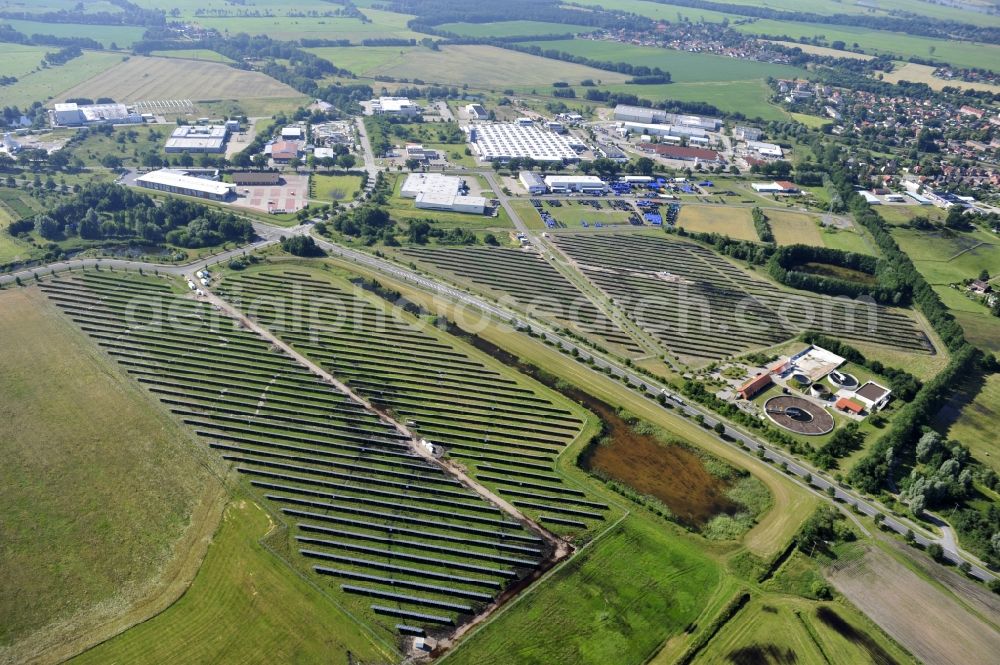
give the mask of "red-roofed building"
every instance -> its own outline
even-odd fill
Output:
[[[865,408],[860,403],[845,397],[840,397],[835,405],[836,409],[846,412],[850,412],[859,415],[863,414]]]
[[[273,144],[271,151],[271,156],[274,162],[279,163],[286,163],[299,156],[301,148],[301,143],[297,141],[279,141]]]
[[[665,144],[645,144],[645,149],[656,153],[663,158],[687,161],[693,161],[705,163],[721,163],[721,158],[718,152],[711,150],[686,146],[677,146]]]
[[[775,181],[775,185],[776,184],[781,187],[783,193],[797,193],[800,191],[799,187],[795,184],[789,181]]]
[[[770,373],[764,373],[750,380],[740,387],[737,392],[742,399],[747,400],[751,399],[773,383]]]

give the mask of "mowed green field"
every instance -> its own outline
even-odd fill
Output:
[[[686,535],[681,535],[662,523],[630,515],[618,525],[479,629],[470,639],[442,661],[448,665],[506,665],[513,662],[558,665],[604,665],[608,663],[642,663],[654,655],[665,641],[682,634],[685,627],[697,621],[721,585],[728,583],[717,563]]]
[[[142,26],[130,26],[42,22],[11,19],[3,19],[3,23],[11,25],[17,31],[30,36],[35,34],[50,35],[63,38],[89,38],[101,43],[103,47],[110,48],[112,43],[121,48],[131,47],[135,42],[140,41],[145,31]]]
[[[227,507],[223,522],[189,591],[166,611],[70,661],[75,664],[194,662],[207,663],[330,663],[348,665],[346,653],[352,653],[357,662],[392,662],[398,658],[389,645],[376,644],[355,622],[315,586],[309,583],[262,544],[276,524],[255,502],[239,500]]]
[[[937,430],[950,439],[954,439],[969,447],[976,459],[1000,473],[1000,446],[997,441],[996,430],[997,423],[1000,418],[1000,375],[993,374],[986,377],[982,383],[978,381],[968,381],[960,385],[955,395],[936,417],[933,425]]]
[[[468,37],[498,37],[569,34],[593,32],[595,28],[582,25],[577,25],[524,20],[514,20],[490,23],[448,23],[435,26],[440,30]]]
[[[206,49],[184,49],[180,50],[151,51],[150,55],[156,57],[165,57],[185,59],[199,60],[229,64],[233,62],[231,59],[217,52]]]
[[[326,202],[343,200],[352,198],[361,186],[361,177],[352,175],[334,175],[318,174],[311,176],[311,198]]]
[[[677,83],[662,85],[640,85],[626,84],[604,85],[600,88],[615,92],[632,94],[655,102],[674,100],[686,102],[703,102],[711,104],[725,113],[741,113],[749,118],[759,118],[763,120],[787,121],[791,117],[788,112],[769,102],[771,91],[764,79],[752,79],[740,81],[728,81]]]
[[[37,101],[46,102],[68,89],[84,82],[122,62],[124,55],[108,52],[86,51],[81,57],[72,59],[64,65],[42,69],[20,75],[8,72],[7,65],[0,65],[0,73],[17,76],[18,83],[0,88],[0,97],[4,106],[26,107]],[[22,54],[14,60],[19,63],[14,67],[23,67],[26,56]]]
[[[78,0],[0,0],[0,11],[23,12],[32,12],[43,13],[57,11],[69,11],[74,9],[88,13],[104,12],[111,13],[119,13],[121,9],[108,0],[93,0],[83,3]]]
[[[274,16],[195,17],[191,19],[203,27],[216,29],[225,34],[247,33],[252,35],[263,34],[277,40],[293,40],[305,38],[338,40],[345,39],[357,44],[366,39],[419,39],[427,35],[412,31],[405,25],[413,16],[372,9],[364,9],[363,13],[372,20],[364,23],[355,18],[337,17],[290,17],[279,14]],[[324,4],[325,12],[336,5]]]
[[[331,62],[337,67],[348,70],[357,75],[366,75],[376,69],[383,68],[404,62],[409,54],[417,50],[427,50],[423,47],[369,47],[351,46],[349,47],[328,47],[310,48],[305,50]]]
[[[548,50],[556,50],[601,61],[626,62],[635,66],[658,67],[671,73],[672,80],[677,83],[696,82],[741,81],[755,79],[765,79],[769,76],[777,78],[792,78],[803,75],[804,71],[797,67],[730,58],[708,54],[694,53],[670,49],[638,46],[612,41],[575,39],[532,42],[527,43]]]
[[[849,47],[856,43],[868,53],[893,55],[904,59],[911,56],[940,61],[961,67],[983,67],[996,70],[1000,69],[1000,46],[938,39],[850,26],[825,25],[763,19],[758,21],[732,26],[737,30],[749,34],[758,34],[770,37],[799,39],[820,36],[829,43],[838,40],[844,41]]]
[[[6,43],[0,42],[0,74],[6,76],[23,77],[38,68],[45,54],[49,50],[45,47]],[[4,87],[4,93],[9,88]]]
[[[0,446],[4,461],[0,468],[0,542],[0,588],[0,648],[9,647],[15,663],[54,638],[69,642],[86,636],[98,623],[129,610],[133,604],[159,591],[160,577],[176,554],[185,554],[181,540],[190,529],[191,512],[204,495],[220,489],[197,458],[194,443],[157,404],[113,368],[100,352],[35,288],[0,292],[0,335],[9,342],[0,353],[0,417],[4,423]],[[55,622],[65,624],[58,635],[31,635]]]
[[[216,62],[188,61],[171,58],[158,58],[134,56],[126,61],[91,78],[63,92],[60,98],[87,97],[109,97],[121,102],[173,99],[207,100],[261,98],[287,98],[299,95],[294,89],[262,73],[236,69]]]

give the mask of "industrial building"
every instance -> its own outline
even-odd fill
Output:
[[[265,148],[265,152],[270,152],[271,158],[275,163],[287,163],[299,156],[302,149],[302,144],[297,141],[282,141],[276,142]]]
[[[270,185],[274,186],[280,184],[280,173],[276,171],[253,171],[249,172],[236,172],[232,173],[232,178],[234,183],[239,186],[255,186]]]
[[[864,198],[866,202],[870,205],[881,205],[882,201],[876,195],[871,192],[863,190],[861,190],[857,193]]]
[[[415,159],[421,161],[427,161],[437,159],[439,155],[435,149],[427,148],[421,144],[411,143],[407,143],[404,149],[404,157],[407,159]]]
[[[780,158],[784,157],[782,148],[776,144],[755,141],[747,141],[747,149],[764,157],[775,158]]]
[[[776,181],[768,183],[750,183],[755,192],[763,194],[769,194],[792,195],[799,194],[801,190],[793,183],[786,181]]]
[[[372,115],[391,115],[412,117],[420,115],[421,111],[420,107],[416,104],[412,102],[406,97],[381,97],[377,99],[371,100],[370,105]]]
[[[614,114],[614,121],[631,122],[650,124],[668,124],[711,131],[717,131],[722,125],[722,121],[717,118],[669,113],[656,109],[620,104],[615,107]]]
[[[228,201],[235,196],[236,184],[222,182],[195,177],[182,170],[162,169],[144,174],[135,180],[136,185],[146,188],[181,195],[207,199],[217,201]]]
[[[530,171],[521,171],[519,175],[519,180],[529,194],[535,195],[540,194],[544,194],[549,190],[542,177],[535,173]]]
[[[626,121],[622,124],[623,128],[631,132],[653,136],[672,136],[679,137],[683,136],[694,137],[707,137],[706,130],[696,127],[665,124],[655,124],[631,122]]]
[[[464,195],[466,188],[464,180],[458,177],[434,173],[415,173],[408,175],[399,192],[401,197],[414,199],[416,208],[478,214],[484,214],[487,204],[485,197]]]
[[[51,114],[52,124],[62,126],[79,126],[103,124],[142,124],[143,117],[123,104],[114,103],[110,104],[80,105],[76,103],[56,103]]]
[[[229,132],[225,125],[198,125],[196,126],[180,126],[173,130],[165,145],[165,153],[179,153],[183,152],[196,153],[222,153],[225,149],[225,145]]]
[[[536,161],[555,162],[575,161],[579,156],[572,146],[578,142],[573,138],[546,131],[533,124],[525,125],[514,123],[487,123],[468,128],[470,145],[482,160],[489,162],[496,160],[506,162],[513,158],[530,158]]]
[[[553,193],[574,192],[601,193],[607,191],[607,184],[597,176],[585,175],[552,175],[545,177],[545,184]]]
[[[677,145],[657,144],[647,144],[641,147],[645,150],[653,152],[665,159],[669,159],[683,161],[693,161],[697,163],[704,163],[713,164],[722,163],[722,159],[717,151],[701,148]]]
[[[304,132],[302,128],[297,126],[288,126],[281,129],[281,138],[284,140],[299,140],[304,138]]]
[[[465,109],[470,119],[475,120],[488,120],[489,115],[485,108],[481,104],[473,103],[466,106]]]
[[[763,130],[755,127],[743,126],[736,126],[733,132],[733,136],[738,140],[747,141],[758,141],[763,135]]]

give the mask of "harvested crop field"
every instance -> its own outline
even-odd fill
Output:
[[[759,240],[753,225],[749,208],[732,208],[715,206],[682,205],[679,217],[679,225],[689,232],[718,233],[735,239],[755,241]]]
[[[863,556],[833,567],[828,572],[828,577],[838,590],[896,640],[908,646],[913,654],[922,662],[946,665],[986,665],[994,663],[996,654],[1000,653],[1000,633],[967,611],[951,598],[884,552],[868,546]]]
[[[931,66],[906,62],[908,63],[897,63],[893,71],[883,75],[885,82],[897,83],[901,81],[908,81],[912,83],[924,83],[935,90],[940,90],[945,87],[956,87],[962,89],[980,90],[995,93],[1000,93],[1000,86],[979,82],[968,82],[960,80],[947,80],[935,77],[932,75],[935,68]]]
[[[296,97],[299,93],[287,85],[261,73],[240,70],[219,63],[163,58],[135,56],[62,93],[60,99],[79,97],[109,97],[124,102],[145,100],[182,99],[201,100]]]

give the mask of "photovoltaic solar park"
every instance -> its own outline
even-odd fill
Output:
[[[162,280],[89,272],[44,283],[44,292],[111,356],[230,464],[290,526],[297,564],[371,624],[391,634],[421,635],[462,624],[539,567],[552,553],[547,540],[418,453],[394,426],[332,386],[261,337],[209,306],[175,292]],[[554,458],[577,434],[582,423],[573,412],[493,367],[403,320],[376,321],[384,312],[345,282],[338,286],[296,273],[234,277],[222,289],[299,349],[329,368],[359,393],[416,423],[420,433],[470,465],[482,482],[552,530],[580,532],[603,525],[608,508],[566,485],[554,470]],[[306,331],[294,317],[278,323],[266,301],[292,283],[301,312],[315,306],[322,317]],[[332,298],[359,317],[348,323],[323,317]],[[394,339],[392,346],[371,332],[380,324]]]
[[[920,353],[930,352],[929,342],[912,319],[894,309],[854,300],[840,300],[827,296],[785,290],[732,264],[709,250],[693,243],[663,237],[634,234],[601,235],[558,234],[553,241],[599,289],[671,353],[694,363],[715,360],[783,342],[803,331],[818,328],[830,335]]]

